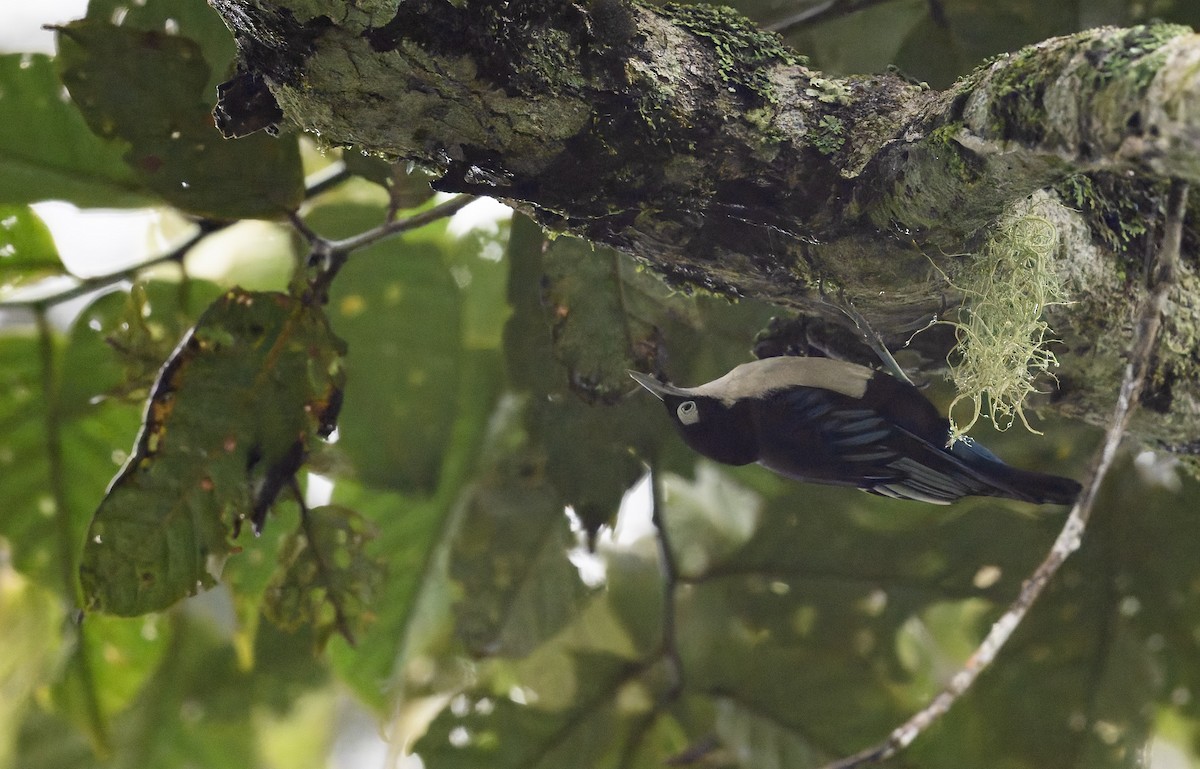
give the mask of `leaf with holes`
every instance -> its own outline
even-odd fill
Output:
[[[322,648],[332,632],[340,632],[352,645],[355,639],[354,628],[369,615],[371,605],[382,583],[384,567],[380,560],[369,557],[364,551],[376,534],[372,524],[353,510],[338,506],[325,506],[306,511],[298,529],[285,540],[280,557],[280,568],[267,588],[263,609],[271,620],[287,631],[309,624],[315,630],[317,645]]]
[[[260,529],[270,504],[299,468],[312,444],[331,430],[341,400],[343,343],[332,334],[323,312],[284,294],[231,290],[209,307],[163,368],[152,391],[133,455],[93,515],[80,572],[89,608],[127,616],[160,609],[217,581],[226,558],[236,551],[229,538],[247,517]]]

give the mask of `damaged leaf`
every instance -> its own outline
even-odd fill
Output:
[[[374,596],[378,594],[383,575],[383,562],[365,555],[364,549],[376,535],[373,525],[353,510],[333,505],[313,509],[305,512],[299,529],[286,538],[280,557],[280,568],[267,588],[264,604],[265,615],[282,628],[291,631],[308,624],[314,629],[318,646],[322,648],[333,632],[338,632],[352,644],[355,640],[354,629],[366,618]]]
[[[159,609],[216,583],[243,519],[250,518],[258,532],[277,493],[291,481],[314,441],[332,431],[341,399],[343,343],[333,335],[322,312],[284,294],[248,292],[234,288],[210,306],[164,366],[152,391],[132,457],[112,484],[92,519],[82,560],[81,577],[89,609],[132,616]]]

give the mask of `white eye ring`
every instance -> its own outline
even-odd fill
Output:
[[[690,400],[681,404],[677,410],[677,415],[680,422],[685,425],[697,424],[700,420],[700,415],[695,401]]]

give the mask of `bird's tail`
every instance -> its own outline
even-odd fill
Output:
[[[991,488],[978,491],[979,495],[1005,497],[1038,504],[1073,505],[1082,489],[1078,482],[1069,478],[1016,468],[1006,464],[983,446],[968,439],[956,441],[949,451],[989,481]]]
[[[1081,485],[1074,479],[1015,468],[1003,464],[993,470],[995,479],[1003,481],[1003,487],[998,487],[998,496],[1009,496],[1038,504],[1073,505],[1081,491]]]

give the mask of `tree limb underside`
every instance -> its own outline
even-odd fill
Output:
[[[239,42],[241,89],[226,90],[220,106],[227,130],[265,125],[278,116],[330,142],[438,169],[437,189],[498,197],[548,227],[618,248],[648,261],[672,282],[811,310],[820,284],[842,288],[892,343],[906,339],[911,325],[961,299],[953,281],[996,222],[1032,196],[1060,236],[1054,266],[1072,303],[1049,311],[1062,367],[1056,405],[1069,414],[1103,421],[1120,380],[1148,245],[1154,242],[1169,179],[1200,182],[1200,37],[1176,25],[1096,29],[1054,39],[996,58],[941,92],[886,74],[834,79],[807,67],[804,59],[730,10],[702,6],[657,8],[610,0],[581,3],[418,0],[346,3],[335,0],[212,0]],[[1200,453],[1200,364],[1197,360],[1197,291],[1191,231],[1185,233],[1182,271],[1135,430],[1182,453]]]

